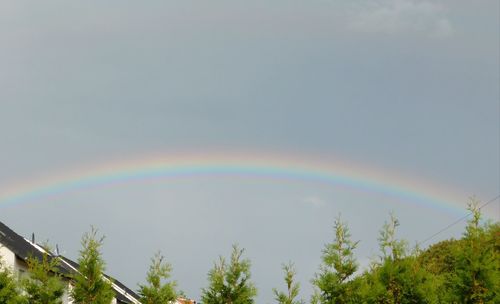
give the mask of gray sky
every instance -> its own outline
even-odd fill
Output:
[[[184,1],[0,1],[0,193],[7,192],[13,183],[43,180],[48,176],[119,159],[139,159],[152,154],[215,151],[228,155],[249,152],[265,155],[307,155],[306,159],[342,159],[362,167],[374,167],[399,174],[410,180],[421,180],[459,196],[456,206],[464,206],[470,194],[484,200],[497,196],[500,187],[499,64],[499,1],[380,0],[376,1],[218,1],[202,2]],[[109,272],[133,288],[144,279],[150,257],[159,249],[173,265],[178,286],[196,300],[206,283],[206,274],[219,254],[228,255],[234,241],[245,247],[253,263],[253,277],[259,289],[259,303],[272,303],[272,287],[282,287],[280,264],[289,260],[295,261],[303,289],[302,296],[308,299],[311,289],[309,282],[319,263],[323,244],[332,240],[332,223],[339,212],[350,225],[353,238],[361,240],[357,254],[362,264],[377,253],[377,232],[392,209],[401,220],[400,236],[414,242],[423,239],[456,219],[457,214],[408,204],[382,194],[313,182],[207,176],[110,186],[73,192],[53,199],[42,199],[0,207],[0,220],[23,235],[36,231],[39,239],[57,243],[66,255],[76,259],[80,237],[93,223],[106,237],[104,252]],[[484,210],[489,218],[499,220],[500,208],[497,202]],[[462,224],[435,238],[460,237]]]

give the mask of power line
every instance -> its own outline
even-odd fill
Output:
[[[435,237],[445,231],[469,217],[472,213],[472,211],[464,216],[458,219],[452,223],[443,228],[417,244],[421,245],[427,242]],[[498,199],[500,198],[500,194],[481,205],[478,209],[480,210],[484,207],[494,202]]]

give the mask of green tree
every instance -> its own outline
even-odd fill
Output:
[[[168,303],[175,300],[177,296],[175,290],[176,284],[174,281],[170,282],[165,282],[166,279],[170,278],[172,269],[171,265],[163,261],[163,256],[159,252],[151,259],[151,263],[146,280],[148,284],[139,286],[139,294],[141,297],[141,302],[145,304],[159,304]]]
[[[432,245],[420,254],[418,258],[419,261],[426,270],[436,275],[448,275],[452,274],[455,270],[456,262],[456,257],[455,253],[458,252],[460,246],[462,246],[463,240],[449,239],[451,240],[445,240]]]
[[[382,253],[382,260],[388,260],[395,261],[399,260],[407,255],[408,243],[404,240],[398,240],[395,235],[396,229],[400,224],[398,219],[397,219],[392,212],[390,215],[390,221],[384,223],[383,227],[380,231],[380,235],[378,239],[379,243],[379,247]]]
[[[380,249],[382,254],[380,262],[375,264],[370,272],[366,272],[362,278],[362,295],[364,302],[369,303],[405,304],[414,303],[435,303],[439,301],[436,290],[439,285],[440,281],[425,269],[418,261],[416,257],[418,251],[412,255],[408,254],[408,249],[406,241],[397,239],[395,235],[396,229],[399,225],[399,221],[391,214],[390,221],[385,223],[380,233],[379,242]]]
[[[219,261],[214,263],[214,268],[208,272],[209,287],[202,289],[202,302],[205,304],[253,304],[258,291],[250,280],[251,276],[250,270],[251,264],[249,259],[242,259],[244,249],[239,249],[237,245],[233,245],[229,264],[223,256],[219,257]]]
[[[78,260],[79,265],[78,272],[74,277],[74,287],[71,291],[71,296],[75,304],[108,304],[112,301],[114,294],[110,281],[104,277],[105,264],[101,256],[100,249],[103,243],[104,237],[97,238],[97,230],[92,228],[91,232],[83,235],[81,243],[83,248],[80,252],[80,256]]]
[[[319,290],[315,300],[323,304],[330,303],[359,303],[357,280],[353,280],[353,276],[358,269],[358,265],[354,256],[354,251],[359,243],[352,241],[347,224],[342,222],[340,216],[335,221],[334,226],[335,234],[335,238],[333,242],[325,245],[322,257],[322,263],[319,274],[316,275],[312,282]]]
[[[3,263],[0,256],[0,303],[11,304],[23,304],[27,303],[26,298],[22,296],[20,287],[16,279],[12,276],[11,272]]]
[[[410,256],[397,261],[391,261],[387,260],[377,267],[372,270],[372,272],[363,276],[364,284],[362,294],[365,303],[389,303],[393,304],[442,303],[443,297],[437,293],[439,287],[444,283],[436,277],[429,273],[417,262],[415,257]]]
[[[468,208],[472,214],[472,218],[468,221],[461,244],[455,252],[456,263],[455,270],[451,278],[449,286],[451,291],[451,301],[459,303],[500,303],[499,289],[500,283],[500,255],[498,249],[499,240],[498,225],[487,224],[481,225],[481,211],[479,207],[479,203],[476,199],[472,198]],[[491,232],[496,230],[496,234]]]
[[[33,257],[29,257],[27,261],[29,277],[22,280],[22,284],[27,295],[28,300],[30,304],[61,304],[65,288],[57,269],[59,262],[57,258],[49,257],[48,253],[44,251],[41,262],[38,258]]]
[[[299,294],[300,290],[300,284],[295,281],[295,277],[296,273],[293,263],[289,262],[288,264],[283,264],[282,268],[284,272],[284,278],[287,288],[287,292],[281,292],[274,288],[273,291],[275,295],[275,299],[278,303],[283,304],[301,304],[305,303],[301,300],[296,300]]]

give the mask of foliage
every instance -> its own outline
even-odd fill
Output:
[[[21,295],[20,288],[18,283],[12,275],[10,270],[4,265],[0,256],[0,303],[11,304],[23,304],[28,302],[25,297]]]
[[[97,238],[97,230],[92,228],[91,232],[83,235],[81,243],[83,248],[80,252],[80,256],[78,259],[79,266],[78,270],[78,274],[74,276],[74,287],[71,291],[71,296],[73,299],[75,304],[109,304],[114,296],[110,281],[104,277],[105,264],[101,256],[100,249],[103,243],[104,237]]]
[[[460,303],[467,304],[500,303],[500,223],[482,222],[479,203],[473,199],[468,207],[472,215],[461,238],[442,241],[431,246],[423,251],[416,249],[410,252],[406,241],[395,237],[399,222],[391,213],[390,220],[384,223],[379,238],[380,256],[360,275],[354,253],[359,242],[352,241],[347,225],[338,217],[334,224],[334,242],[326,244],[322,252],[322,262],[312,281],[313,293],[310,304],[331,304],[356,303],[375,304]],[[19,281],[15,279],[10,270],[0,262],[0,304],[60,304],[65,287],[58,272],[58,259],[44,254],[42,259],[29,258],[27,262],[30,276]],[[202,302],[206,304],[253,304],[258,291],[251,280],[250,259],[243,258],[244,250],[233,244],[230,259],[220,256],[208,274],[208,287],[202,289]],[[110,280],[104,276],[105,265],[100,253],[103,238],[98,238],[96,229],[84,235],[79,260],[79,273],[72,278],[74,286],[70,293],[75,304],[109,304],[114,296]],[[163,261],[163,256],[159,253],[152,258],[145,285],[138,285],[142,303],[149,304],[172,303],[182,292],[176,290],[176,281],[169,281],[172,269],[171,265]],[[283,291],[273,289],[276,301],[280,304],[304,304],[299,298],[300,286],[296,280],[296,272],[293,263],[283,264],[284,278],[287,290]]]
[[[354,256],[354,250],[356,249],[358,242],[354,242],[350,239],[351,235],[346,224],[342,222],[340,216],[334,222],[335,237],[334,242],[326,245],[323,251],[322,260],[322,264],[320,267],[320,273],[316,275],[312,282],[319,290],[315,300],[321,303],[357,303],[359,300],[357,292],[358,288],[356,287],[358,280],[351,280],[358,267],[357,263]]]
[[[385,260],[389,260],[396,261],[404,257],[407,253],[407,242],[404,240],[398,240],[395,235],[396,229],[400,224],[398,219],[391,213],[389,222],[385,222],[380,232],[379,242],[379,246],[382,253],[381,259],[385,261]]]
[[[202,289],[202,302],[205,304],[251,304],[255,302],[255,297],[257,294],[257,290],[254,285],[250,280],[251,276],[250,269],[251,265],[250,260],[241,258],[245,249],[239,249],[237,245],[233,245],[229,264],[224,257],[219,257],[219,261],[214,263],[214,268],[208,272],[209,287]]]
[[[408,257],[396,261],[384,260],[382,264],[375,268],[369,273],[364,273],[361,291],[362,296],[366,303],[438,303],[440,298],[437,293],[437,289],[442,283],[438,278],[429,273],[422,267],[418,263],[414,257]]]
[[[361,281],[361,293],[366,303],[437,303],[439,299],[436,292],[436,288],[440,285],[440,280],[427,271],[420,264],[415,255],[409,255],[408,252],[406,242],[402,240],[398,240],[395,236],[396,229],[399,225],[399,221],[391,214],[390,221],[385,223],[380,233],[379,244],[382,253],[380,262],[375,264],[372,270],[364,274]]]
[[[168,303],[176,299],[175,282],[164,282],[164,280],[170,278],[172,269],[171,265],[163,261],[163,256],[159,252],[151,259],[151,263],[146,280],[148,284],[139,286],[139,294],[141,297],[141,302],[145,304],[153,304]]]
[[[276,289],[272,289],[275,295],[275,299],[278,303],[283,304],[301,304],[305,303],[301,300],[296,300],[299,294],[300,290],[300,284],[297,282],[295,282],[295,278],[296,272],[293,263],[289,262],[288,264],[281,265],[284,272],[284,278],[287,288],[287,292],[281,292]]]
[[[313,294],[311,296],[310,300],[310,304],[320,304],[321,299],[321,295],[319,290],[317,288],[313,287]]]
[[[61,304],[65,288],[57,269],[59,262],[57,258],[52,258],[44,251],[41,262],[38,258],[33,257],[29,257],[27,261],[29,276],[28,278],[23,279],[22,284],[27,295],[28,300],[30,304]]]
[[[463,238],[463,242],[454,251],[456,261],[455,266],[455,270],[450,277],[450,300],[459,303],[500,303],[499,289],[500,283],[500,257],[498,247],[499,242],[498,225],[493,225],[489,224],[481,225],[481,215],[478,201],[472,198],[469,208],[472,214],[472,219],[468,221]]]
[[[431,273],[438,275],[443,275],[452,273],[454,270],[456,262],[456,258],[455,254],[459,249],[463,242],[462,240],[457,240],[451,239],[449,240],[445,240],[438,243],[432,245],[426,250],[421,253],[418,257],[419,261],[425,269]]]

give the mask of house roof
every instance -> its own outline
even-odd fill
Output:
[[[33,257],[41,260],[45,251],[47,252],[49,259],[59,258],[60,262],[58,266],[58,270],[60,274],[66,277],[70,277],[78,272],[79,264],[63,256],[57,256],[50,252],[44,250],[42,246],[31,242],[18,234],[0,221],[0,244],[10,250],[19,258],[25,261],[30,257]],[[119,303],[129,304],[130,303],[139,303],[139,297],[136,293],[114,278],[106,274],[103,275],[112,282],[112,286],[115,293],[115,297]]]
[[[31,256],[42,259],[43,253],[39,250],[31,243],[24,238],[19,235],[12,230],[1,222],[0,223],[0,243],[15,253],[15,255],[24,260]]]

